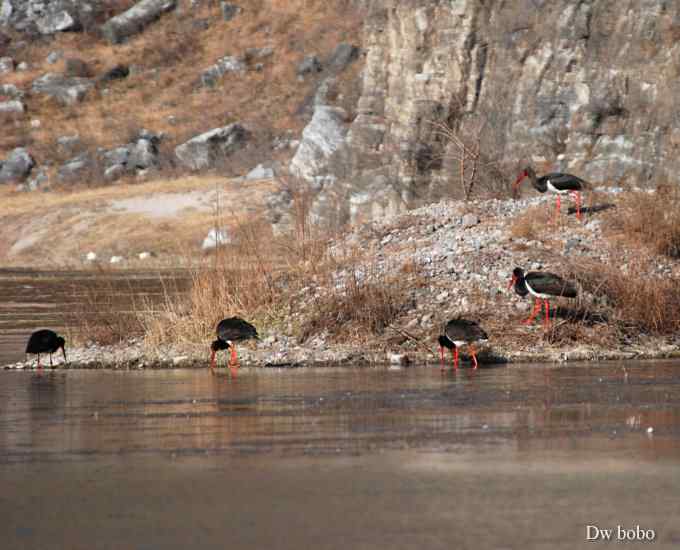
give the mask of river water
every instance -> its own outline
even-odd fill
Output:
[[[680,362],[657,361],[566,365],[510,365],[441,375],[438,368],[411,368],[241,369],[237,378],[199,368],[164,371],[0,371],[0,549],[306,549],[385,549],[591,548],[595,527],[629,535],[631,529],[654,536],[653,548],[677,548],[680,544]],[[624,548],[647,548],[650,543],[626,542]],[[622,543],[600,542],[597,547],[621,547]]]

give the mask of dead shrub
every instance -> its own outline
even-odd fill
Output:
[[[649,263],[641,260],[627,264],[626,271],[603,264],[586,264],[577,269],[578,278],[583,288],[594,296],[600,307],[611,311],[610,321],[615,321],[623,331],[629,333],[657,335],[674,335],[680,328],[680,285],[672,279],[649,271]]]
[[[639,191],[627,193],[621,202],[617,216],[612,219],[611,228],[619,232],[625,239],[638,246],[648,246],[656,253],[673,258],[680,258],[680,189],[675,185],[658,186],[654,192]]]
[[[510,228],[511,234],[513,238],[522,238],[528,240],[534,240],[539,237],[549,223],[550,219],[550,214],[544,205],[541,205],[529,208],[523,213],[515,218]]]
[[[318,332],[327,332],[342,341],[365,341],[376,335],[380,335],[409,305],[408,290],[402,277],[391,277],[378,268],[356,266],[346,275],[344,282],[331,289],[317,300],[312,314],[305,318],[301,330],[301,337],[305,339]]]

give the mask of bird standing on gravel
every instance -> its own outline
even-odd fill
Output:
[[[557,195],[555,212],[553,222],[557,219],[560,211],[561,201],[561,195],[571,194],[574,198],[576,203],[576,215],[579,220],[581,219],[580,207],[581,201],[580,192],[586,188],[587,182],[576,176],[570,174],[560,173],[550,173],[538,178],[532,167],[527,166],[519,175],[513,185],[513,189],[518,189],[523,179],[528,177],[532,185],[538,192],[542,193],[549,192]]]
[[[238,367],[238,362],[236,350],[234,342],[243,341],[250,339],[259,339],[256,328],[251,324],[244,320],[238,317],[232,317],[224,319],[218,323],[216,330],[217,339],[211,343],[211,349],[210,368],[214,372],[217,351],[231,348],[231,353],[230,360],[228,364],[229,368]]]
[[[64,363],[66,363],[65,344],[65,339],[53,331],[48,329],[44,329],[33,332],[29,338],[25,352],[27,354],[38,354],[38,368],[42,369],[40,358],[40,353],[50,353],[50,366],[53,367],[52,354],[61,348],[64,358]]]
[[[478,363],[474,346],[474,342],[487,340],[488,337],[484,330],[479,326],[477,322],[458,318],[449,321],[446,325],[443,334],[439,336],[438,340],[440,348],[441,366],[441,370],[445,371],[444,360],[444,348],[450,349],[453,357],[453,368],[457,370],[459,361],[459,348],[465,345],[469,345],[469,351],[473,361],[473,369],[478,368]]]
[[[508,286],[509,290],[513,285],[516,293],[524,298],[528,294],[534,297],[535,301],[534,307],[529,318],[524,321],[525,324],[530,324],[541,309],[541,299],[545,307],[545,315],[544,322],[547,327],[550,322],[550,309],[549,298],[554,296],[558,297],[575,298],[578,294],[575,284],[565,280],[559,276],[548,272],[529,272],[525,274],[522,268],[516,267],[513,271],[512,277]]]

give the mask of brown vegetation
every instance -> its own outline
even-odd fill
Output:
[[[22,59],[28,62],[30,70],[8,74],[4,81],[28,90],[33,80],[46,72],[63,72],[66,61],[47,66],[45,59],[51,50],[61,50],[67,58],[82,58],[97,76],[119,63],[135,67],[127,78],[111,82],[90,92],[84,102],[71,107],[64,107],[42,94],[31,94],[26,100],[29,115],[11,120],[0,136],[0,159],[13,147],[29,146],[39,165],[51,158],[57,136],[77,134],[89,150],[125,144],[131,131],[147,128],[167,135],[161,146],[161,155],[169,156],[176,145],[197,134],[239,120],[253,133],[251,149],[265,148],[269,158],[281,154],[268,149],[273,137],[291,131],[300,132],[306,119],[299,116],[300,108],[324,74],[308,76],[302,83],[296,77],[296,67],[305,54],[315,53],[324,59],[340,41],[358,43],[358,17],[351,3],[344,0],[294,0],[286,3],[273,0],[236,1],[243,9],[231,22],[222,19],[219,2],[204,2],[191,6],[189,0],[180,0],[177,10],[164,16],[141,34],[120,45],[110,45],[91,33],[59,33],[50,41],[41,40],[30,43],[22,52]],[[273,47],[273,55],[263,60],[261,71],[252,67],[242,74],[228,74],[212,88],[197,85],[201,72],[226,55],[243,55],[248,48]],[[344,82],[357,79],[357,68],[353,67],[338,78],[343,98],[358,86]],[[222,170],[223,174],[234,174],[247,168],[250,160],[238,154]],[[30,125],[32,118],[43,122],[38,129]],[[201,21],[209,23],[206,30],[200,25]]]

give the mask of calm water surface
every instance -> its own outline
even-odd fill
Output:
[[[373,548],[586,548],[585,530],[588,523],[608,527],[640,525],[657,533],[656,549],[680,545],[680,363],[626,363],[627,379],[621,364],[555,366],[539,365],[514,366],[442,375],[434,368],[403,369],[242,370],[236,379],[199,370],[115,372],[93,371],[0,372],[0,511],[5,548]]]
[[[0,549],[316,549],[474,549],[675,548],[680,547],[680,363],[659,361],[573,365],[516,365],[441,375],[437,368],[381,369],[362,367],[342,369],[242,369],[237,378],[210,375],[207,369],[163,371],[0,371]],[[0,289],[0,362],[22,358],[26,335],[34,328],[59,322],[58,310],[76,308],[86,284],[67,277],[57,285],[29,277],[13,278],[14,290]],[[618,526],[656,531],[655,543],[586,543],[586,525],[617,530]],[[153,286],[140,282],[140,292],[154,292]]]

